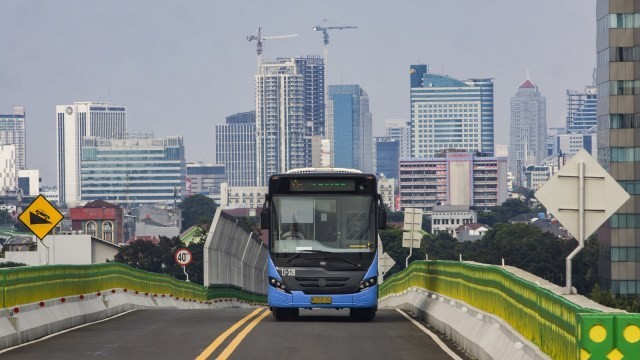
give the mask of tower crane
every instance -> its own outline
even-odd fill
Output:
[[[278,39],[295,37],[298,35],[294,34],[275,36],[269,36],[265,37],[261,35],[261,27],[258,28],[257,32],[253,34],[246,37],[248,41],[257,40],[257,47],[256,49],[258,57],[258,69],[262,63],[263,41],[265,40]]]
[[[334,26],[327,26],[329,21],[327,19],[323,19],[322,25],[318,25],[313,27],[313,31],[322,31],[323,35],[324,51],[324,87],[325,109],[325,129],[327,125],[328,113],[328,109],[327,105],[328,103],[328,51],[329,37],[328,30],[337,30],[352,29],[356,29],[359,27],[355,26],[342,25]],[[325,136],[329,136],[326,133]],[[333,147],[333,144],[330,145]]]

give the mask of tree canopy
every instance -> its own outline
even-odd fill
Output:
[[[182,231],[183,231],[195,225],[207,230],[215,214],[216,206],[214,200],[206,196],[199,194],[195,194],[184,199],[178,206],[182,211]]]

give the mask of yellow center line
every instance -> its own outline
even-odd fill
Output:
[[[237,347],[240,343],[253,328],[263,319],[271,313],[269,311],[265,311],[265,312],[255,319],[240,332],[231,342],[225,349],[217,359],[220,360],[226,360]]]
[[[195,360],[204,360],[208,358],[224,340],[246,322],[265,308],[258,308],[248,315],[236,323],[231,327],[215,339]],[[268,310],[265,314],[269,314]]]

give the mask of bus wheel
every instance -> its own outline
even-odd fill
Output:
[[[370,321],[375,318],[376,312],[376,308],[351,308],[350,311],[350,318],[356,321]]]
[[[299,309],[297,308],[274,308],[273,307],[272,312],[277,321],[290,321],[295,320],[298,318],[299,314]]]

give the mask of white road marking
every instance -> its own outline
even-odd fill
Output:
[[[136,311],[135,308],[134,310],[130,310],[104,319],[89,323],[76,326],[76,327],[71,328],[45,336],[41,338],[8,348],[0,350],[0,354],[19,348],[25,346],[29,345],[51,338],[58,335],[62,334],[84,327],[99,323],[113,319],[131,312]]]
[[[455,360],[464,360],[455,353],[436,335],[421,324],[405,313],[399,309],[396,310],[420,329],[432,338],[440,347],[442,349]]]

